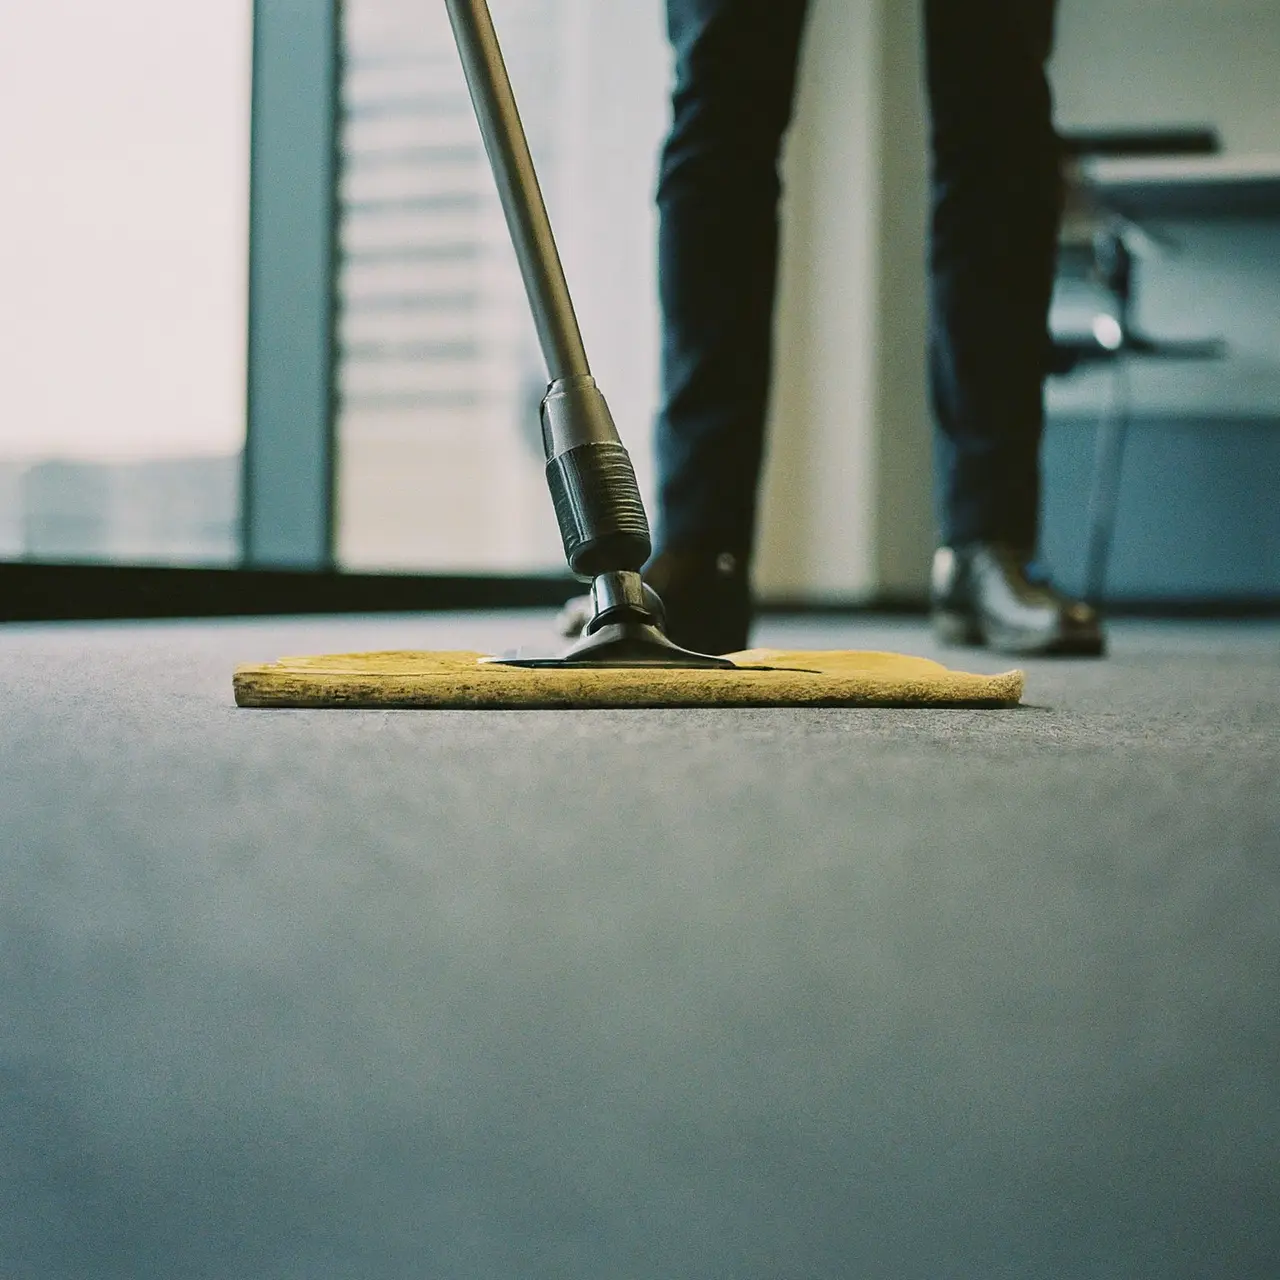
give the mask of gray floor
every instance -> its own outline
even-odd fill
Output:
[[[236,711],[229,698],[231,664],[297,652],[369,647],[505,647],[548,635],[545,616],[0,628],[0,1273],[2,1277],[493,1278],[1260,1277],[1280,1276],[1280,627],[1118,626],[1107,662],[1030,663],[1027,707],[1014,711],[820,711],[485,713]],[[918,626],[771,623],[765,642],[931,651]],[[953,665],[999,670],[1000,660],[952,655]]]

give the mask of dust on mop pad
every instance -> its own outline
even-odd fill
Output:
[[[739,669],[588,668],[532,669],[484,662],[486,655],[468,651],[391,651],[282,658],[271,664],[238,666],[233,679],[236,703],[242,707],[501,709],[552,709],[737,706],[1004,707],[1018,705],[1025,681],[1021,670],[990,676],[956,672],[928,659],[881,652],[754,649],[728,655]]]

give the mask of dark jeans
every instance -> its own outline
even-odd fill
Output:
[[[1059,152],[1044,67],[1052,45],[1055,0],[924,0],[927,79],[931,121],[930,380],[938,437],[938,483],[943,541],[998,540],[1033,549],[1037,533],[1043,378],[1060,201]],[[769,380],[778,237],[779,151],[791,112],[806,0],[667,0],[668,30],[677,57],[672,128],[662,153],[658,197],[663,392],[657,427],[661,547],[730,553],[747,559],[752,549]]]

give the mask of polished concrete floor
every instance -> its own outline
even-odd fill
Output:
[[[287,652],[403,646],[502,648],[549,638],[546,615],[0,628],[0,1275],[6,1279],[582,1278],[1273,1278],[1280,1274],[1280,626],[1118,625],[1108,660],[1028,664],[1027,706],[1013,711],[261,712],[231,705],[230,666]],[[934,652],[916,624],[772,621],[761,642]],[[952,665],[1000,670],[998,658],[951,654]]]

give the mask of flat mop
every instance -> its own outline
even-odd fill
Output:
[[[272,664],[236,668],[233,691],[240,706],[552,707],[682,705],[1014,705],[1022,692],[1021,672],[989,677],[953,672],[928,660],[888,654],[761,650],[718,656],[684,650],[667,638],[661,600],[640,574],[651,552],[650,533],[633,466],[590,368],[519,114],[486,0],[444,0],[524,284],[550,381],[540,412],[546,475],[569,569],[590,586],[590,617],[579,640],[565,653],[550,657],[494,657],[472,652],[394,652],[287,658]]]

